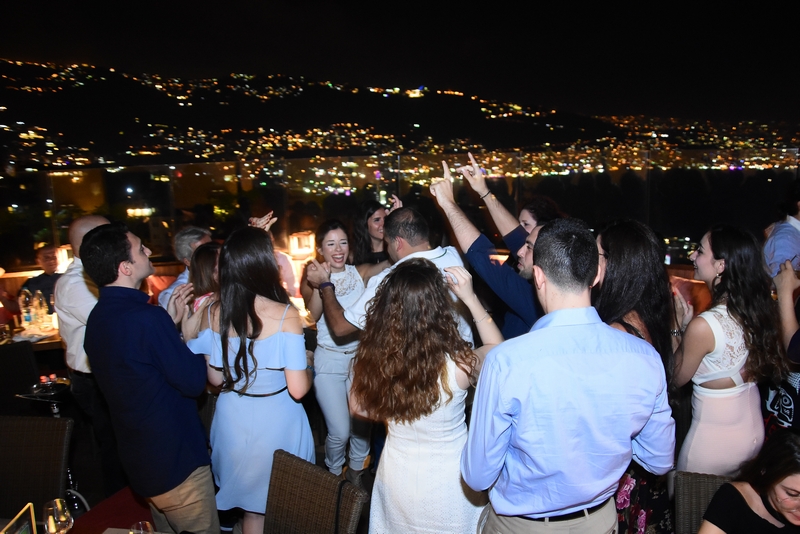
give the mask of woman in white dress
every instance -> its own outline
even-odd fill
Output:
[[[729,226],[716,226],[704,235],[697,250],[690,256],[695,268],[695,279],[704,281],[712,293],[712,307],[689,323],[676,354],[675,386],[681,387],[691,379],[694,383],[692,401],[693,421],[678,458],[678,470],[729,476],[736,472],[740,464],[756,455],[764,439],[764,427],[756,383],[764,381],[778,383],[787,370],[780,333],[780,320],[776,304],[770,297],[770,285],[761,251],[754,237],[741,229]]]
[[[400,262],[384,280],[370,305],[360,343],[354,360],[351,410],[366,417],[387,422],[388,434],[379,464],[372,495],[369,531],[373,533],[394,532],[474,532],[487,497],[469,489],[460,475],[460,457],[467,438],[464,408],[467,390],[474,381],[487,351],[503,340],[501,334],[472,291],[471,277],[462,267],[445,268],[448,278],[429,260],[416,258]],[[475,351],[459,334],[448,285],[471,311],[484,345]]]
[[[317,400],[323,413],[328,431],[325,443],[325,463],[331,473],[338,475],[342,474],[349,440],[349,460],[346,475],[351,482],[358,484],[370,449],[369,442],[370,425],[363,420],[351,418],[348,402],[351,381],[350,377],[351,363],[358,345],[358,332],[344,338],[335,337],[329,329],[323,313],[322,301],[318,291],[312,289],[303,279],[301,290],[307,308],[316,322],[317,328],[317,347],[315,353],[315,377],[314,382]],[[348,236],[344,226],[339,220],[328,220],[320,225],[315,236],[318,258],[323,262],[322,267],[330,273],[337,300],[343,308],[347,308],[358,300],[365,288],[362,272],[367,276],[375,269],[375,265],[354,266],[347,263],[350,253]]]

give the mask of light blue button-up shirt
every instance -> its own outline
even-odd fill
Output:
[[[764,246],[764,255],[770,277],[774,277],[778,274],[780,264],[790,259],[796,271],[800,266],[800,221],[791,216],[787,216],[785,220],[775,225]]]
[[[603,324],[593,307],[554,311],[539,319],[529,333],[502,343],[487,355],[478,383],[467,444],[461,459],[462,476],[468,485],[477,490],[491,488],[490,499],[496,514],[512,516],[543,517],[565,514],[603,503],[614,494],[632,456],[642,467],[656,474],[664,474],[674,466],[675,425],[668,402],[665,375],[660,357],[649,343]]]

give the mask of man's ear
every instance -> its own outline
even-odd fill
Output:
[[[535,265],[533,267],[533,277],[536,289],[541,290],[546,283],[546,277],[542,269],[539,266]]]
[[[122,276],[132,276],[132,269],[129,261],[124,261],[119,263],[118,270],[118,278]]]
[[[402,251],[407,245],[407,243],[402,237],[398,236],[394,238],[396,249],[398,253]]]
[[[182,263],[186,266],[187,270],[190,266],[190,259],[184,258],[183,260],[182,258]]]
[[[600,283],[600,277],[601,275],[600,270],[600,266],[598,263],[598,270],[596,275],[590,287],[591,288],[595,287],[596,286]]]

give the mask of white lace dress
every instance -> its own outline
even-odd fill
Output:
[[[410,424],[389,422],[385,447],[381,456],[372,495],[369,533],[466,533],[475,531],[482,508],[488,501],[485,493],[472,491],[462,480],[460,472],[460,458],[467,439],[464,408],[467,391],[459,388],[456,381],[456,364],[448,358],[447,368],[448,382],[454,397],[448,404],[440,405],[433,413]],[[440,398],[444,401],[447,397],[443,390]]]
[[[764,440],[764,423],[760,408],[760,398],[755,382],[743,382],[740,371],[745,365],[748,354],[741,326],[728,313],[726,305],[719,305],[699,315],[705,319],[711,328],[715,339],[715,350],[705,356],[692,379],[694,383],[692,401],[693,418],[691,426],[680,452],[677,465],[678,470],[729,476],[738,471],[739,465],[757,454]],[[698,384],[725,377],[732,378],[736,386],[724,389],[708,389]]]

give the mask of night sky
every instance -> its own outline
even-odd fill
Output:
[[[434,89],[454,89],[489,97],[583,113],[627,113],[719,119],[800,119],[800,7],[770,7],[768,2],[754,2],[741,9],[725,3],[721,12],[695,3],[682,8],[673,2],[642,7],[642,1],[629,8],[604,1],[585,9],[575,2],[559,2],[560,8],[535,1],[526,7],[502,2],[486,2],[490,9],[467,9],[460,3],[371,2],[274,2],[264,1],[203,3],[163,0],[159,2],[5,2],[0,27],[0,57],[34,61],[85,62],[133,73],[145,72],[192,77],[209,77],[235,72],[258,74],[282,73],[341,83],[407,88],[425,85]]]

